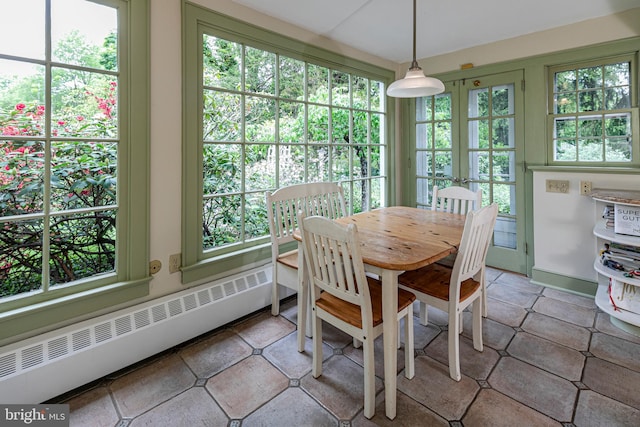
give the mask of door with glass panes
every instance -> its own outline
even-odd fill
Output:
[[[499,207],[499,213],[487,262],[492,266],[522,273],[527,272],[524,221],[524,165],[522,159],[523,147],[523,94],[522,71],[511,72],[466,79],[447,84],[447,89],[444,93],[430,97],[418,98],[415,104],[415,177],[416,187],[415,200],[418,207],[430,208],[433,185],[444,187],[457,184],[474,190],[480,188],[482,192],[483,206],[495,202]]]

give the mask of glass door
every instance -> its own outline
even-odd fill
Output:
[[[483,195],[483,206],[495,202],[499,207],[499,213],[487,262],[492,266],[522,273],[527,273],[524,219],[524,175],[523,110],[522,71],[517,71],[467,79],[450,84],[446,92],[436,96],[416,99],[415,108],[415,152],[416,206],[430,208],[433,185],[444,187],[452,185],[460,185],[474,190],[481,188]]]

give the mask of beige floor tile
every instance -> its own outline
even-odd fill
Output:
[[[245,418],[242,422],[242,427],[263,426],[307,426],[311,427],[316,426],[339,426],[338,420],[317,402],[299,388],[295,387],[286,390]]]
[[[99,387],[88,391],[68,401],[70,412],[70,418],[69,423],[70,427],[83,427],[87,426],[106,427],[112,427],[118,422],[119,417],[107,387]]]
[[[529,313],[522,325],[522,329],[527,332],[574,349],[580,351],[584,351],[588,350],[591,334],[585,327],[580,326],[538,313]]]
[[[524,404],[561,422],[570,422],[573,414],[573,407],[577,394],[578,389],[570,382],[512,357],[505,357],[500,360],[496,368],[487,381],[496,390]]]
[[[256,348],[263,348],[296,330],[296,325],[281,316],[273,316],[268,312],[264,312],[236,325],[231,329],[235,332],[252,346]]]
[[[635,343],[618,338],[607,334],[599,333],[593,333],[589,351],[596,356],[640,373],[640,344]]]
[[[239,419],[245,417],[262,405],[286,389],[289,385],[289,380],[280,372],[261,356],[251,356],[208,380],[206,387],[220,406],[231,419]]]
[[[581,427],[598,427],[602,426],[611,427],[637,427],[640,419],[640,409],[632,408],[613,400],[589,390],[581,391],[577,404],[574,425]]]
[[[473,346],[473,341],[466,337],[462,336],[459,341],[461,374],[480,380],[486,380],[488,376],[495,366],[500,357],[495,350],[485,345],[482,352],[477,351]],[[426,355],[448,366],[448,336],[447,332],[442,332],[425,350]]]
[[[630,370],[618,365],[593,357],[589,357],[586,362],[583,383],[588,387],[594,391],[621,402],[640,410],[640,373]]]
[[[253,349],[235,333],[229,330],[225,330],[191,345],[181,350],[179,354],[192,371],[200,378],[208,378],[220,372],[252,354]]]
[[[562,424],[494,390],[486,389],[481,391],[465,415],[462,421],[465,426],[513,427],[513,426],[526,427],[550,427],[555,426],[560,427]]]
[[[173,354],[162,358],[156,362],[141,368],[114,381],[110,387],[113,397],[117,404],[120,412],[125,417],[135,417],[148,410],[183,392],[194,385],[196,378],[179,356]]]
[[[587,308],[580,305],[570,304],[553,298],[545,297],[540,297],[536,302],[532,308],[537,312],[543,314],[584,327],[593,327],[595,322],[596,308]]]

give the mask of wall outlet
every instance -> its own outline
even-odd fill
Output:
[[[546,180],[546,191],[549,192],[564,193],[568,193],[569,189],[569,181],[567,180]]]
[[[169,273],[175,273],[179,271],[180,271],[181,263],[181,253],[176,254],[170,255],[169,262]]]
[[[152,260],[149,264],[149,273],[152,275],[160,271],[162,266],[161,262],[158,260]]]
[[[592,189],[592,182],[588,181],[580,181],[580,194],[583,195],[588,195],[591,193]]]

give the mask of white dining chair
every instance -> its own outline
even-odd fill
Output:
[[[320,215],[333,219],[347,215],[343,189],[338,183],[323,182],[297,184],[280,188],[272,193],[267,191],[266,196],[267,215],[271,240],[272,260],[272,306],[271,311],[274,316],[279,314],[280,296],[280,285],[297,291],[298,319],[298,346],[300,352],[304,351],[304,334],[311,331],[306,328],[310,315],[307,309],[309,305],[308,291],[304,278],[300,278],[298,272],[299,256],[293,234],[297,227],[297,214],[300,209],[307,215]]]
[[[479,209],[482,205],[482,189],[474,191],[460,186],[453,186],[442,188],[434,186],[432,190],[432,210],[442,211],[447,212],[466,215],[469,211]],[[428,321],[427,306],[420,302],[420,324],[427,326]],[[482,285],[484,290],[483,297],[483,317],[487,317],[486,283],[483,278]],[[457,254],[453,254],[438,262],[441,264],[452,266]]]
[[[492,237],[498,210],[497,204],[493,204],[468,213],[466,219],[460,246],[452,268],[440,264],[434,263],[420,269],[406,272],[398,277],[399,288],[414,292],[418,300],[448,313],[448,358],[450,375],[455,381],[460,381],[459,335],[462,331],[462,311],[472,304],[472,331],[474,348],[479,351],[483,351],[482,332],[482,304],[483,292],[482,279],[485,273],[486,256]]]
[[[366,418],[372,418],[375,412],[375,385],[374,340],[383,333],[382,304],[382,285],[380,281],[365,274],[356,224],[341,225],[325,217],[300,215],[299,224],[302,235],[304,256],[310,279],[313,334],[313,351],[312,376],[317,379],[322,373],[322,322],[325,321],[350,335],[361,344],[363,349],[364,373],[364,414]],[[398,289],[397,321],[404,319],[405,353],[405,376],[410,380],[414,375],[413,315],[411,307],[416,297],[410,292]]]
[[[432,190],[432,210],[442,211],[459,214],[466,214],[472,210],[480,208],[482,204],[482,190],[473,191],[464,187],[456,186],[441,188],[434,186]]]

